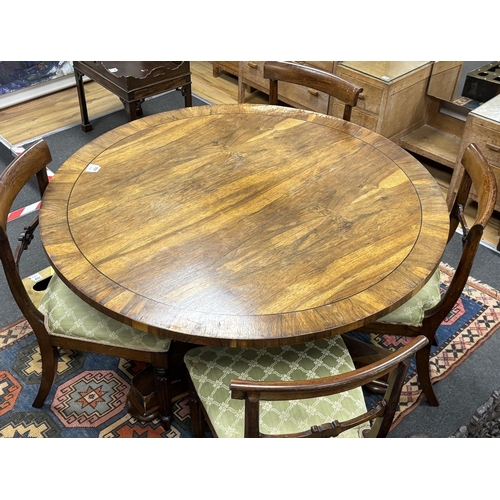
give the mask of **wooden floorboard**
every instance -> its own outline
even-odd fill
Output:
[[[32,138],[41,136],[59,129],[81,123],[76,87],[71,87],[64,90],[4,109],[0,109],[0,135],[13,145],[24,143]],[[237,78],[223,72],[218,78],[213,77],[212,63],[205,61],[191,61],[193,93],[213,104],[237,104],[238,94]],[[113,94],[94,82],[85,83],[88,112],[90,117],[97,116],[120,109],[122,105],[119,99]],[[484,239],[490,246],[496,247],[499,238],[500,222],[500,215],[496,211],[485,231]],[[446,166],[441,169],[422,161],[437,180],[445,193],[449,184],[450,171],[446,172]],[[256,103],[267,103],[267,96],[259,93],[255,93],[248,97],[247,102]],[[475,212],[473,204],[467,211],[469,223],[472,223]]]

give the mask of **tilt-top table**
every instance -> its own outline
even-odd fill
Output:
[[[59,168],[44,195],[40,216],[41,238],[54,270],[77,295],[102,312],[133,327],[181,341],[197,344],[243,347],[272,346],[302,342],[346,332],[383,317],[419,291],[439,264],[448,237],[448,210],[440,188],[425,168],[402,148],[372,131],[330,116],[278,106],[230,105],[186,108],[142,118],[112,130],[81,148]]]

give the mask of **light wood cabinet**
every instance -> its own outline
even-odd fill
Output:
[[[471,143],[475,143],[483,154],[492,168],[497,180],[497,186],[500,186],[500,94],[470,112],[467,116],[457,158],[461,158],[466,147]],[[453,173],[448,194],[448,202],[450,202],[452,195],[456,190],[462,175],[458,159],[456,167]],[[494,210],[500,211],[500,197],[499,196]],[[500,250],[500,239],[496,249]]]
[[[364,88],[350,121],[377,132],[397,142],[401,136],[422,125],[424,121],[426,108],[425,98],[430,75],[433,67],[433,62],[427,61],[407,62],[345,61],[341,62],[329,61],[297,61],[297,62],[334,73]],[[279,85],[279,99],[289,105],[341,117],[343,112],[343,105],[324,93],[291,85],[284,82]],[[263,77],[263,61],[240,61],[238,77],[239,92],[238,102],[245,103],[246,93],[255,89],[267,94],[269,90],[269,81]]]
[[[424,121],[426,106],[425,98],[433,63],[429,61],[419,61],[415,62],[407,61],[342,61],[338,65],[336,74],[364,88],[357,105],[353,110],[351,121],[374,131],[397,142],[401,136],[422,125]],[[336,103],[335,107],[334,116],[341,116],[340,104]]]
[[[283,102],[291,106],[318,112],[328,114],[330,100],[330,96],[323,92],[282,82],[278,87],[278,99]],[[238,103],[244,103],[246,98],[246,92],[256,89],[267,94],[269,93],[269,80],[263,77],[264,61],[241,61],[239,65],[238,88]],[[333,73],[335,62],[307,61],[296,61],[302,64],[324,70]]]
[[[213,76],[216,77],[220,76],[221,71],[226,72],[234,76],[238,76],[239,66],[239,61],[212,61],[213,72]]]

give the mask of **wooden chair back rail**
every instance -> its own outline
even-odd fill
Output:
[[[274,61],[266,61],[264,65],[263,76],[270,80],[269,103],[275,105],[278,103],[278,81],[283,81],[307,87],[324,92],[345,103],[343,119],[347,121],[351,119],[352,108],[356,106],[359,96],[363,89],[333,74],[314,68],[293,63]]]
[[[13,255],[7,233],[7,221],[9,213],[16,197],[24,186],[32,177],[36,176],[41,196],[43,194],[48,183],[46,167],[52,159],[49,149],[44,141],[40,140],[30,148],[29,155],[21,155],[12,161],[0,176],[0,259],[3,265],[8,285],[17,304],[21,311],[37,333],[38,325],[43,324],[43,316],[33,304],[27,293],[19,273],[19,262],[22,254],[31,241],[32,235],[38,224],[38,216],[30,225],[27,231],[31,237],[23,238]]]
[[[484,157],[481,152],[475,144],[470,144],[465,151],[462,159],[462,163],[472,180],[478,199],[478,209],[474,225],[481,225],[484,229],[492,213],[496,202],[497,194],[497,185],[496,180],[491,168]],[[484,173],[483,164],[488,171],[488,175]]]
[[[407,345],[386,357],[370,365],[351,372],[320,379],[291,382],[269,382],[238,380],[232,380],[230,386],[232,398],[245,401],[245,437],[333,437],[346,430],[376,418],[381,420],[370,429],[369,436],[386,435],[390,428],[401,390],[411,357],[429,342],[424,336],[419,336]],[[260,401],[276,401],[314,398],[341,393],[366,384],[389,373],[389,387],[386,393],[382,404],[375,409],[346,422],[328,424],[295,434],[275,436],[261,434],[259,430],[259,409]]]
[[[445,318],[460,296],[470,274],[476,253],[482,237],[484,229],[495,207],[497,192],[496,180],[491,168],[480,151],[475,144],[470,144],[465,151],[462,160],[464,172],[453,206],[450,212],[450,229],[456,230],[460,222],[472,185],[478,194],[478,201],[476,218],[471,228],[464,227],[463,246],[462,255],[449,287],[439,303],[433,308],[426,311],[425,317],[433,317],[432,322],[436,324],[436,328]]]
[[[19,237],[19,243],[13,253],[7,232],[7,218],[13,204],[21,189],[36,175],[40,195],[43,195],[48,185],[47,166],[52,159],[49,149],[44,140],[40,140],[11,162],[0,176],[0,258],[11,293],[19,308],[33,330],[40,348],[42,363],[42,377],[38,393],[33,403],[33,407],[41,407],[49,393],[57,372],[58,347],[115,356],[153,364],[156,377],[155,382],[159,399],[164,398],[161,402],[160,417],[162,424],[167,430],[170,426],[171,410],[169,381],[165,372],[169,367],[169,354],[165,352],[151,352],[126,346],[120,347],[102,344],[97,341],[52,335],[47,330],[44,323],[44,316],[34,304],[28,294],[19,272],[19,264],[22,254],[29,246],[39,225],[38,215]]]
[[[6,231],[7,220],[10,209],[16,197],[27,182],[36,175],[40,192],[42,196],[48,183],[46,167],[52,160],[49,149],[44,141],[39,141],[30,148],[31,152],[29,157],[22,155],[13,160],[7,167],[2,174],[2,181],[0,184],[0,226]]]

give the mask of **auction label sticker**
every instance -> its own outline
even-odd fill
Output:
[[[99,171],[101,167],[99,165],[93,164],[89,164],[85,170],[87,172],[89,172],[94,173]]]

